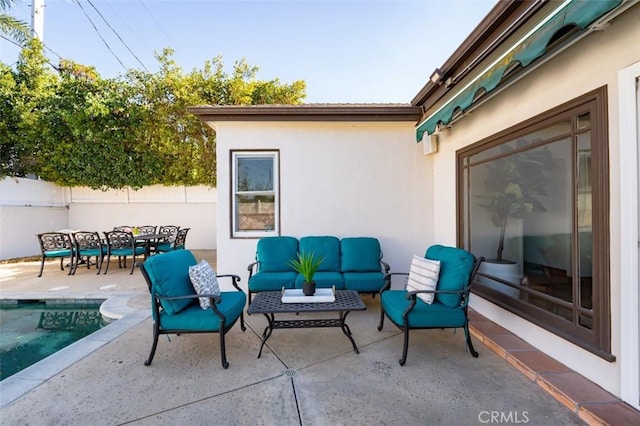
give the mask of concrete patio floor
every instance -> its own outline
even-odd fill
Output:
[[[40,262],[0,263],[0,299],[77,299],[96,298],[109,299],[103,306],[108,316],[123,317],[101,330],[0,383],[0,423],[10,425],[69,424],[76,425],[168,424],[259,425],[463,425],[497,423],[526,423],[534,425],[563,425],[638,420],[637,411],[626,409],[609,421],[596,411],[573,408],[535,379],[544,373],[528,372],[526,357],[509,357],[518,351],[528,354],[527,348],[510,350],[513,340],[496,338],[504,331],[475,313],[474,344],[481,356],[473,359],[466,349],[462,331],[438,330],[412,331],[407,365],[399,366],[403,334],[387,320],[384,329],[378,332],[379,298],[363,297],[368,310],[348,314],[347,321],[361,353],[355,354],[350,343],[338,328],[275,330],[260,359],[256,359],[266,321],[262,315],[245,316],[247,330],[243,333],[237,323],[226,338],[229,369],[222,369],[217,334],[161,336],[153,363],[148,368],[143,365],[151,347],[152,335],[148,291],[140,272],[117,268],[117,262],[112,262],[108,275],[95,276],[95,270],[79,269],[73,277],[59,270],[55,262],[47,262],[42,278],[36,278]],[[197,258],[205,258],[215,265],[215,251],[193,250]],[[594,395],[598,403],[609,394],[601,390],[604,395]],[[568,372],[550,363],[559,375]],[[246,274],[242,275],[241,285],[246,285]]]

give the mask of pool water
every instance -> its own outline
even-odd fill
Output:
[[[30,366],[69,345],[85,337],[106,325],[101,316],[99,310],[101,301],[91,301],[69,304],[22,301],[16,303],[0,305],[0,381]]]

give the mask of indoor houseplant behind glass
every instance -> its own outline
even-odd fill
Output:
[[[484,183],[486,193],[479,196],[478,205],[491,213],[491,221],[499,230],[495,258],[488,258],[482,265],[482,272],[504,279],[515,284],[519,284],[519,267],[517,261],[503,258],[504,244],[509,218],[524,219],[533,213],[542,213],[548,211],[537,197],[547,196],[547,179],[544,173],[554,167],[554,163],[551,153],[547,147],[535,148],[508,155],[512,148],[504,144],[502,148],[504,156],[486,164],[487,171]],[[500,290],[517,298],[519,291],[510,287],[499,285]],[[526,140],[520,139],[517,144],[519,149],[527,144]]]

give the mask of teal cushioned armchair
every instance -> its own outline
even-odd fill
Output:
[[[152,313],[154,324],[152,349],[145,365],[150,365],[154,356],[160,334],[213,333],[219,333],[220,337],[221,360],[223,368],[228,368],[225,346],[225,335],[239,319],[242,331],[246,330],[243,315],[243,310],[246,303],[246,295],[238,285],[240,277],[236,275],[217,275],[217,278],[229,278],[236,291],[223,291],[218,295],[197,295],[189,279],[189,267],[198,263],[190,250],[177,250],[149,257],[144,263],[137,263],[148,285],[152,300]],[[201,309],[198,296],[209,296],[211,306],[207,309]]]
[[[440,272],[437,285],[435,290],[410,291],[404,290],[391,290],[391,276],[396,275],[408,275],[408,273],[389,273],[385,275],[386,282],[385,286],[381,291],[381,316],[378,331],[383,328],[385,314],[404,333],[403,352],[399,361],[400,365],[405,365],[408,349],[409,331],[413,329],[456,328],[463,328],[467,345],[473,357],[477,357],[478,353],[472,345],[468,328],[468,317],[467,313],[469,294],[474,278],[480,264],[485,258],[477,259],[473,254],[463,249],[438,245],[430,246],[424,256],[430,260],[440,260]],[[430,305],[417,297],[418,293],[435,293],[434,301]]]

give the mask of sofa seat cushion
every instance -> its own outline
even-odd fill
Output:
[[[316,272],[313,279],[316,284],[316,288],[330,288],[333,286],[340,290],[345,288],[344,279],[342,275],[338,272],[325,271],[323,272]],[[295,288],[301,289],[303,285],[304,279],[299,273],[295,281]]]
[[[432,304],[428,304],[417,298],[416,304],[409,314],[409,326],[412,328],[455,328],[464,326],[466,319],[465,311],[461,308],[447,306],[435,300]],[[409,305],[410,300],[406,299],[406,290],[389,290],[381,293],[381,304],[388,317],[397,325],[401,326],[404,324],[402,315]]]
[[[345,288],[349,290],[354,290],[360,292],[379,292],[385,283],[383,272],[343,272],[343,276],[345,284]]]
[[[180,312],[180,315],[172,315],[165,311],[161,312],[160,317],[160,325],[162,329],[167,330],[211,331],[215,332],[220,330],[220,317],[211,309],[202,310],[195,297],[190,305]],[[221,293],[221,302],[215,306],[225,315],[227,327],[240,316],[246,303],[246,296],[243,292],[235,291]]]
[[[319,271],[332,271],[336,272],[340,271],[340,241],[337,237],[329,236],[308,236],[300,238],[299,249],[300,253],[315,253],[316,256],[324,258],[318,270]]]
[[[381,271],[381,266],[380,262],[381,252],[379,241],[375,238],[369,237],[351,237],[340,240],[341,252],[341,265],[340,270],[343,272],[366,272]]]
[[[280,236],[278,237],[265,237],[260,239],[257,244],[256,260],[260,261],[259,268],[259,272],[289,272],[293,270],[289,262],[297,257],[298,247],[298,239],[286,236]]]
[[[198,264],[193,254],[187,250],[180,250],[152,256],[145,261],[144,266],[147,273],[152,284],[152,293],[162,297],[170,297],[190,295],[196,294],[189,277],[189,267]],[[181,299],[177,300],[161,300],[160,302],[165,312],[171,315],[178,313],[194,302],[198,309],[201,310],[196,299]]]
[[[427,250],[425,254],[425,258],[440,261],[440,269],[437,290],[445,290],[454,291],[461,290],[467,286],[474,264],[475,259],[473,255],[464,249],[439,245],[432,245]],[[435,294],[435,300],[447,306],[454,307],[459,305],[461,301],[461,294]]]
[[[281,290],[283,287],[289,289],[294,288],[296,279],[298,274],[293,271],[289,272],[259,272],[253,275],[249,280],[248,286],[250,291],[254,292],[259,291],[274,291]]]

